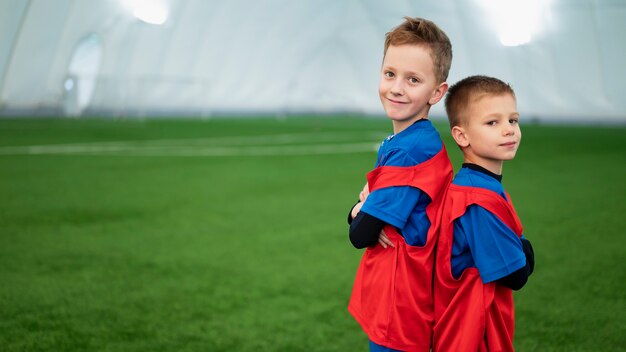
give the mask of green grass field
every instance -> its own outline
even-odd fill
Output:
[[[347,238],[346,216],[375,160],[374,146],[389,132],[390,124],[385,119],[312,118],[272,119],[150,120],[0,119],[0,351],[367,351],[366,337],[345,309],[361,251],[352,248]],[[512,197],[537,257],[536,271],[525,288],[515,294],[517,319],[515,344],[518,351],[626,351],[626,127],[602,128],[522,125],[524,137],[517,159],[505,164],[503,183]],[[438,125],[457,170],[461,153],[452,143],[445,124]]]

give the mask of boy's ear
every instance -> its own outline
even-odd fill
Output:
[[[451,129],[451,133],[453,138],[457,144],[458,145],[462,148],[469,146],[469,141],[465,132],[463,128],[459,126],[455,126]]]
[[[429,105],[434,105],[440,101],[445,95],[448,89],[448,84],[447,82],[443,82],[439,84],[439,85],[433,92],[429,101]]]

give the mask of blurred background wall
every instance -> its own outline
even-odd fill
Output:
[[[541,121],[626,124],[626,2],[622,0],[469,0],[448,1],[302,0],[217,1],[207,0],[0,0],[0,116],[154,116],[275,115],[344,113],[382,116],[377,89],[385,33],[401,22],[403,16],[418,16],[432,20],[445,30],[453,43],[454,59],[448,82],[453,83],[469,74],[484,74],[496,76],[510,83],[517,92],[520,113],[529,119]],[[431,115],[443,117],[443,104],[437,104]]]

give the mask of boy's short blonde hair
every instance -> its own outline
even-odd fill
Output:
[[[452,57],[452,48],[451,43],[447,35],[434,22],[421,18],[404,17],[404,22],[387,33],[384,46],[384,53],[385,55],[389,46],[394,45],[394,46],[407,44],[424,46],[430,49],[431,55],[434,65],[435,75],[439,83],[446,82],[451,65]]]
[[[465,114],[468,110],[471,103],[477,99],[485,95],[492,95],[496,96],[506,94],[511,94],[515,99],[515,93],[510,85],[496,78],[480,75],[470,76],[459,81],[450,87],[445,98],[445,108],[451,128],[468,122]]]

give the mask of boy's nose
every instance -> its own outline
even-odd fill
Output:
[[[403,88],[400,82],[397,82],[392,85],[391,90],[390,90],[393,95],[402,95],[403,91]]]

